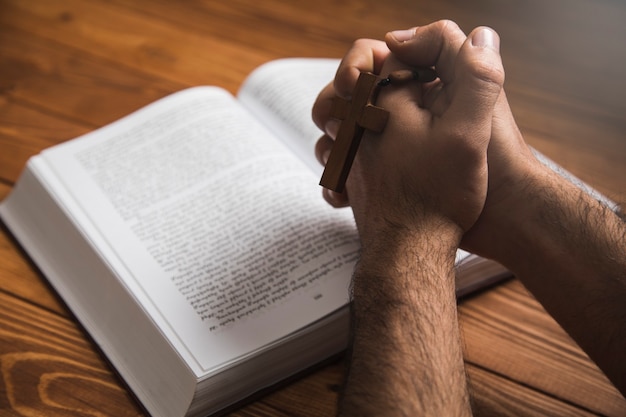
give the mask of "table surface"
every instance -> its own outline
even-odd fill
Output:
[[[618,0],[439,1],[389,0],[300,1],[248,0],[174,2],[167,0],[0,0],[0,198],[7,196],[28,158],[45,148],[88,132],[174,91],[201,84],[219,85],[234,93],[250,70],[267,61],[285,56],[341,57],[356,37],[381,38],[388,30],[409,28],[443,18],[455,20],[467,32],[479,25],[491,26],[500,33],[507,77],[506,89],[514,114],[529,143],[615,200],[626,200],[626,47],[626,4]],[[484,415],[626,415],[626,401],[515,278],[458,303],[468,374],[477,409]],[[0,416],[133,416],[145,415],[79,325],[3,226],[0,232]],[[344,362],[339,358],[232,411],[234,416],[324,416],[333,415]]]

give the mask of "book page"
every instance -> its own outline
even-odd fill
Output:
[[[358,248],[357,235],[350,212],[331,209],[320,197],[317,177],[223,90],[205,87],[185,90],[102,129],[44,152],[42,156],[91,222],[84,229],[96,228],[107,243],[100,250],[116,257],[110,264],[117,265],[116,272],[188,360],[192,368],[199,374],[210,372],[240,356],[249,354],[344,306],[348,301],[348,287]]]
[[[268,62],[258,68],[249,75],[238,93],[238,100],[248,108],[261,122],[265,124],[320,178],[323,168],[315,158],[314,147],[317,140],[323,134],[312,121],[311,113],[313,105],[320,91],[333,80],[340,61],[336,59],[308,58],[288,58]]]

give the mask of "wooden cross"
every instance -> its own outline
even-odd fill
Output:
[[[365,129],[381,133],[387,122],[389,113],[381,108],[373,105],[378,91],[377,85],[378,77],[372,73],[362,72],[357,81],[351,101],[346,100],[335,96],[330,116],[342,120],[343,119],[320,181],[320,185],[331,190],[341,193],[344,189],[347,178],[358,148],[360,141]]]

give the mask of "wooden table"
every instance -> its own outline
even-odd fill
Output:
[[[528,1],[462,0],[311,1],[247,0],[173,2],[168,0],[0,0],[0,199],[9,193],[28,157],[48,147],[104,125],[156,99],[189,86],[214,83],[235,92],[246,75],[255,67],[274,58],[297,56],[341,57],[355,37],[381,38],[387,30],[408,28],[442,18],[455,19],[466,32],[478,25],[489,25],[501,33],[508,95],[515,114],[528,142],[609,196],[626,201],[626,4],[617,0],[532,0]],[[626,401],[515,279],[459,302],[467,367],[477,408],[485,415],[626,415]],[[144,414],[75,320],[3,227],[0,236],[0,416],[130,416]],[[341,359],[298,379],[232,412],[237,416],[324,416],[333,414],[343,365]]]

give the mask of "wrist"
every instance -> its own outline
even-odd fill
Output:
[[[413,253],[417,258],[427,258],[433,254],[448,255],[454,257],[459,246],[463,233],[462,229],[454,222],[435,216],[431,216],[417,223],[403,223],[385,218],[380,221],[379,227],[373,226],[371,222],[365,233],[359,228],[362,246],[360,264],[375,267],[379,265],[401,265],[406,262],[407,254]]]
[[[551,180],[549,176],[550,170],[538,161],[529,150],[525,156],[506,159],[500,166],[505,165],[507,169],[501,169],[494,168],[494,178],[490,178],[490,183],[486,202],[483,211],[474,225],[463,237],[462,248],[468,251],[504,264],[508,255],[517,253],[514,248],[518,245],[520,239],[529,234],[537,233],[529,230],[531,226],[531,220],[540,206],[541,194],[550,186]]]
[[[401,410],[403,415],[438,415],[458,409],[469,410],[469,406],[457,318],[454,273],[454,260],[461,232],[438,222],[429,222],[418,228],[404,228],[387,230],[377,246],[366,245],[353,277],[351,368],[340,409],[355,410],[355,415],[383,415],[391,408]],[[371,387],[369,398],[377,395],[378,401],[364,402],[365,386]],[[442,392],[446,393],[445,399],[439,398]]]
[[[552,256],[551,252],[557,248],[554,239],[560,239],[567,234],[563,230],[569,224],[578,222],[579,215],[575,212],[590,198],[578,187],[537,161],[536,165],[526,172],[521,183],[507,203],[498,211],[499,215],[491,219],[490,228],[492,232],[489,257],[501,263],[515,273],[522,273],[530,257]]]
[[[353,294],[355,299],[376,304],[383,303],[413,304],[415,292],[425,293],[431,289],[448,292],[454,296],[454,265],[456,254],[463,231],[454,223],[432,219],[427,222],[420,223],[420,227],[392,226],[390,225],[380,232],[377,239],[363,242],[360,259],[357,265],[353,280]]]

